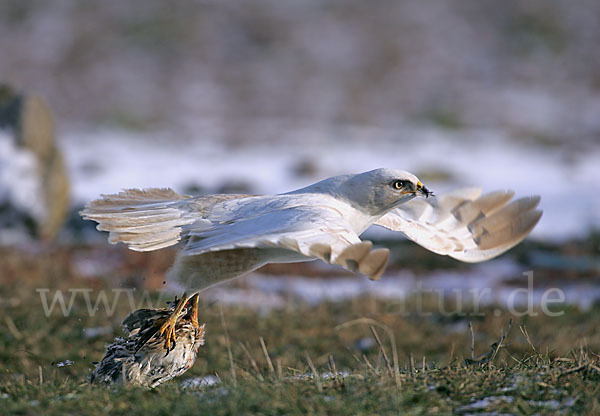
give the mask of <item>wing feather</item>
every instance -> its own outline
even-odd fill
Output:
[[[464,262],[480,262],[497,256],[513,247],[525,238],[539,221],[543,211],[536,209],[540,200],[539,196],[524,197],[510,202],[514,195],[513,191],[498,191],[482,195],[478,188],[469,188],[456,191],[436,198],[413,200],[384,215],[375,224],[402,233],[415,242],[436,253],[450,256]]]
[[[354,272],[360,272],[373,279],[379,278],[387,262],[386,249],[372,250],[372,243],[368,241],[361,241],[337,209],[326,206],[298,206],[281,210],[269,211],[249,217],[216,224],[208,229],[190,231],[188,242],[182,254],[188,256],[199,256],[208,253],[228,250],[251,249],[261,250],[271,257],[263,259],[263,264],[273,262],[306,260],[316,258],[331,264],[336,264]],[[278,251],[273,249],[283,249]]]
[[[197,198],[181,195],[170,189],[151,188],[143,190],[135,189],[125,190],[117,194],[103,195],[100,199],[90,202],[80,214],[85,219],[98,221],[97,230],[109,232],[109,242],[113,244],[120,242],[127,244],[133,251],[150,251],[174,245],[181,239],[185,226],[202,223],[202,216],[193,203]]]
[[[185,237],[188,242],[178,257],[180,264],[217,264],[208,262],[205,254],[219,252],[242,253],[250,260],[232,264],[227,253],[223,253],[219,266],[222,272],[224,267],[232,267],[231,273],[240,273],[270,262],[316,258],[332,264],[337,264],[349,270],[362,272],[371,278],[378,278],[385,267],[387,260],[387,250],[372,250],[371,242],[362,242],[339,211],[334,207],[314,201],[314,205],[286,206],[287,198],[257,198],[247,195],[213,195],[194,198],[178,194],[170,189],[150,189],[144,190],[130,189],[111,195],[103,195],[101,199],[89,203],[81,213],[82,217],[98,222],[97,230],[109,231],[109,243],[123,242],[136,251],[150,251],[173,245]],[[188,270],[187,266],[178,269]]]

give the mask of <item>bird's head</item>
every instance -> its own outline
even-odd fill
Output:
[[[351,176],[341,184],[340,189],[346,198],[368,212],[373,215],[381,215],[402,203],[407,202],[418,196],[423,196],[428,197],[433,195],[433,192],[429,191],[416,176],[406,171],[389,169],[378,169]]]

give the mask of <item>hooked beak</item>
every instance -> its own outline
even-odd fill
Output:
[[[415,192],[416,194],[420,194],[420,196],[424,196],[427,198],[430,196],[434,196],[434,193],[426,188],[419,180],[417,183],[417,188]]]
[[[427,198],[430,196],[435,196],[435,194],[423,185],[422,182],[418,181],[415,190],[411,191],[402,192],[402,194],[412,194],[416,196],[424,196]]]

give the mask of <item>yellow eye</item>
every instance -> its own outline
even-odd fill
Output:
[[[397,190],[403,189],[405,185],[405,181],[399,180],[397,180],[392,183],[393,188]]]

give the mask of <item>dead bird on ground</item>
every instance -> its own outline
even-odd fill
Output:
[[[106,383],[130,384],[152,388],[184,373],[194,364],[199,347],[204,344],[205,325],[199,325],[197,318],[199,296],[195,294],[187,303],[184,297],[171,303],[170,307],[159,309],[139,309],[129,314],[121,324],[127,337],[117,337],[113,343],[109,345],[101,362],[97,364],[90,377],[90,382],[97,384]],[[174,335],[175,341],[172,345],[166,347],[160,332],[161,325],[171,316],[176,313],[178,317],[176,322]]]

